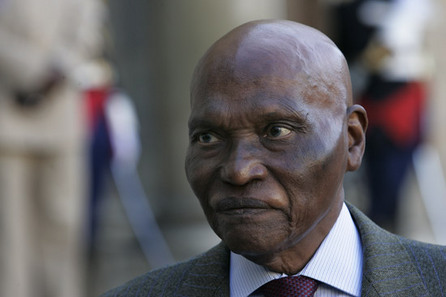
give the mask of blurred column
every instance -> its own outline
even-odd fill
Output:
[[[433,24],[428,36],[428,45],[430,52],[432,55],[433,76],[431,82],[431,90],[429,105],[428,107],[430,116],[428,120],[429,129],[429,140],[439,151],[443,166],[443,170],[446,171],[446,140],[444,127],[446,127],[446,101],[443,96],[446,92],[446,86],[444,82],[446,81],[446,56],[444,55],[446,48],[446,2],[442,0],[434,0],[435,10],[433,18]]]
[[[287,8],[287,18],[291,20],[297,21],[321,30],[325,32],[327,15],[326,10],[326,6],[319,0],[286,0]]]

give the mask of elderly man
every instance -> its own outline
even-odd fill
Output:
[[[446,247],[424,244],[397,237],[379,228],[354,207],[344,202],[343,179],[345,172],[356,170],[360,165],[365,145],[366,113],[362,107],[352,103],[349,73],[344,57],[332,41],[315,29],[289,21],[255,21],[240,26],[217,41],[207,52],[196,67],[191,87],[190,143],[186,160],[186,175],[212,227],[223,242],[206,253],[184,263],[151,272],[109,292],[105,296],[311,296],[438,296],[446,295]]]

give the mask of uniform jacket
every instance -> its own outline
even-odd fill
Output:
[[[104,9],[99,0],[0,0],[0,150],[17,151],[27,149],[34,151],[52,152],[56,149],[70,147],[80,142],[83,136],[83,128],[81,124],[83,111],[81,85],[89,78],[85,69],[86,65],[100,54],[102,49],[102,28]],[[59,72],[63,78],[62,82],[36,106],[32,108],[25,108],[15,102],[15,93],[20,92],[31,92],[41,87],[54,70]]]
[[[430,296],[434,297],[446,296],[446,247],[413,241],[387,232],[379,227],[353,206],[348,205],[350,211],[361,236],[364,261],[361,296],[405,296]],[[168,296],[188,296],[192,297],[205,296],[229,296],[229,250],[221,243],[207,252],[191,260],[169,267],[153,271],[139,277],[103,295],[105,297]]]

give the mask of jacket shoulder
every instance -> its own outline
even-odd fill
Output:
[[[443,296],[446,292],[446,246],[432,244],[401,238],[401,242],[406,249],[423,281],[430,292],[432,296]]]
[[[220,296],[215,292],[221,292],[225,291],[229,285],[229,253],[224,246],[220,244],[205,253],[187,261],[170,266],[150,271],[127,282],[120,286],[105,293],[100,297],[113,297],[166,296],[174,296],[178,295],[187,296]]]
[[[184,271],[187,270],[188,266],[192,264],[193,260],[151,271],[150,271],[131,280],[101,295],[101,297],[120,297],[129,296],[127,297],[136,296],[157,296],[155,292],[162,292],[163,287],[172,287],[178,280]]]
[[[363,247],[364,266],[363,283],[363,296],[379,296],[393,294],[390,296],[445,296],[446,290],[446,246],[425,243],[405,238],[388,232],[382,229],[375,224],[351,204],[347,204],[360,234]],[[370,293],[375,291],[376,295]]]

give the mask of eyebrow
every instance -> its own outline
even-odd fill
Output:
[[[190,119],[188,122],[188,128],[191,130],[196,128],[197,127],[211,127],[216,126],[212,121],[205,119],[199,119],[193,118],[195,119]]]

